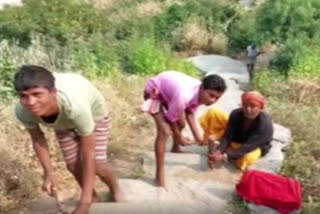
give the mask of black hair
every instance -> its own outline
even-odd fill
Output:
[[[226,84],[224,79],[218,75],[214,74],[213,74],[206,76],[202,81],[202,86],[204,90],[210,89],[208,90],[214,90],[220,92],[224,92],[226,89]]]
[[[19,68],[19,69],[17,73],[15,74],[14,79],[14,87],[17,92],[27,90],[32,88],[43,87],[49,89],[47,90],[52,90],[55,86],[55,79],[52,73],[45,68],[40,66],[30,65],[24,65]]]

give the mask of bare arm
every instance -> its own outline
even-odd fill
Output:
[[[88,136],[83,137],[82,136],[80,140],[81,142],[81,146],[80,151],[82,158],[82,187],[83,187],[81,196],[80,203],[86,204],[90,204],[92,200],[92,194],[95,176],[95,163],[94,148],[95,142],[94,138],[94,134],[93,133]]]
[[[200,134],[199,130],[196,124],[196,120],[194,115],[193,113],[189,111],[185,111],[187,122],[190,127],[191,130],[195,139],[199,144],[203,144],[203,139]]]
[[[38,125],[35,129],[28,129],[28,131],[31,137],[33,144],[34,151],[35,151],[38,158],[42,166],[44,172],[43,181],[43,187],[42,187],[49,195],[53,195],[57,189],[58,183],[57,175],[54,172],[53,165],[52,167],[50,155],[47,142],[43,133],[39,127]]]
[[[31,137],[33,145],[34,150],[41,164],[44,171],[44,174],[47,175],[52,174],[54,171],[51,161],[50,155],[47,142],[44,135],[39,126],[37,128],[33,129],[28,129],[28,131]]]

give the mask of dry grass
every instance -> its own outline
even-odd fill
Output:
[[[112,10],[110,6],[111,11],[107,18],[110,20],[113,25],[120,25],[128,21],[130,21],[134,19],[146,17],[149,18],[157,15],[163,12],[164,10],[165,4],[161,2],[149,1],[145,1],[147,2],[142,2],[140,3],[136,2],[129,4],[126,6],[119,7],[115,6],[112,7],[113,9],[116,8],[116,10]],[[133,0],[128,0],[128,4],[129,2]]]
[[[260,51],[263,53],[272,52],[276,51],[278,48],[278,46],[277,45],[270,42],[268,42],[264,43],[260,48]]]
[[[179,29],[174,32],[178,39],[178,43],[182,50],[182,51],[193,52],[198,50],[202,50],[206,53],[221,54],[225,54],[227,50],[227,46],[228,42],[227,38],[224,34],[220,33],[211,33],[207,31],[205,27],[199,19],[190,19],[183,27]]]
[[[112,126],[111,131],[110,142],[108,151],[110,159],[116,173],[120,177],[134,177],[141,172],[141,154],[145,151],[152,150],[154,137],[153,122],[149,116],[139,113],[139,108],[142,101],[142,94],[145,78],[134,76],[124,76],[120,75],[109,80],[105,83],[98,83],[100,89],[105,96],[107,101],[108,107],[110,111],[111,123]]]
[[[280,81],[275,79],[266,87],[261,87],[258,89],[268,96],[269,104],[274,121],[283,125],[291,129],[294,139],[286,155],[285,161],[283,166],[282,173],[288,176],[294,177],[298,179],[302,182],[303,187],[304,203],[305,201],[304,209],[305,213],[319,213],[314,210],[320,210],[320,166],[319,162],[320,154],[320,141],[320,130],[319,126],[320,122],[319,98],[320,92],[320,84],[316,81],[301,79],[293,79]]]
[[[57,41],[53,39],[48,39],[43,36],[39,35],[31,35],[32,44],[26,48],[22,48],[17,44],[12,44],[5,40],[0,41],[0,59],[7,59],[13,64],[19,66],[25,64],[35,64],[41,66],[43,66],[52,71],[71,71],[72,69],[67,50],[63,47],[59,46]]]
[[[90,0],[91,4],[92,3],[95,8],[100,9],[106,9],[110,8],[114,5],[116,1],[114,0]]]
[[[300,79],[296,80],[293,80],[289,82],[290,95],[294,102],[299,103],[306,104],[315,103],[319,103],[320,101],[320,84],[317,82],[311,80],[305,79]]]
[[[139,15],[140,16],[147,17],[151,17],[159,14],[163,12],[164,6],[164,4],[160,2],[155,2],[147,1],[149,2],[144,2],[138,5],[137,6],[136,10]]]
[[[27,200],[32,198],[38,195],[40,191],[41,179],[42,171],[39,165],[31,144],[30,139],[24,128],[22,126],[15,118],[13,114],[13,110],[12,105],[8,107],[9,111],[1,115],[0,136],[0,146],[1,150],[0,155],[0,162],[1,166],[0,173],[1,177],[0,184],[0,198],[1,202],[0,207],[0,211],[6,212],[20,205]],[[68,183],[68,177],[62,170],[64,166],[61,156],[53,139],[53,134],[46,129],[46,133],[49,143],[53,161],[56,169],[60,176],[62,186]]]
[[[226,53],[227,51],[228,45],[228,41],[227,37],[223,34],[222,33],[218,33],[216,34],[211,34],[211,37],[210,37],[208,42],[207,53],[222,54],[222,55]]]

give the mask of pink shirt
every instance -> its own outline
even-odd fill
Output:
[[[164,115],[169,121],[174,122],[178,120],[182,114],[186,109],[193,113],[194,113],[199,105],[199,91],[201,83],[200,81],[185,74],[179,72],[173,71],[167,71],[161,73],[154,77],[148,80],[147,84],[147,88],[155,88],[159,91],[160,99],[166,103],[168,108]]]

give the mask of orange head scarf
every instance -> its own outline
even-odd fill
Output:
[[[264,96],[259,93],[260,92],[254,91],[250,91],[243,93],[241,97],[242,103],[242,104],[247,103],[251,103],[255,105],[257,105],[261,107],[261,109],[263,109],[267,103],[267,102]]]

